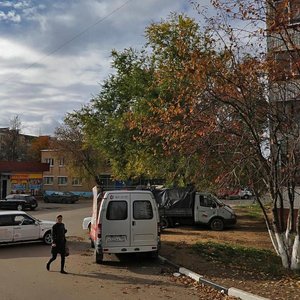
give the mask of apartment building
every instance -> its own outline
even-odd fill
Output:
[[[275,66],[274,71],[274,75],[270,81],[270,101],[273,101],[287,116],[293,120],[294,124],[300,126],[300,0],[268,0],[267,23],[267,48],[270,61],[273,61]],[[279,137],[280,143],[272,146],[277,149],[273,153],[280,153],[278,164],[279,168],[283,164],[288,156],[285,152],[290,141],[289,134],[291,133],[291,139],[295,139],[296,134],[294,135],[290,132],[287,132],[283,140]],[[300,208],[300,174],[296,173],[296,193],[294,201],[294,208]],[[287,193],[284,197],[284,207],[288,208],[288,198]],[[293,130],[297,130],[297,126],[293,126]],[[288,210],[284,213],[288,214]]]
[[[92,188],[96,184],[93,179],[89,180],[73,175],[70,169],[68,169],[67,162],[66,160],[59,151],[51,149],[41,150],[41,162],[49,164],[49,171],[43,172],[43,189],[45,193],[51,193],[57,191],[69,191],[79,195],[88,197],[92,195]],[[114,183],[111,179],[111,175],[109,172],[103,173],[99,170],[99,175],[101,182],[101,186],[106,189],[114,187]]]
[[[300,98],[300,0],[276,0],[270,1],[269,1],[267,21],[267,33],[268,31],[267,42],[268,54],[276,63],[275,77],[272,81],[272,87],[271,100],[273,101],[284,102],[286,107],[289,107],[290,111],[299,122],[300,108],[299,102]]]

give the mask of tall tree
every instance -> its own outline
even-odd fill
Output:
[[[19,116],[17,115],[10,120],[10,126],[7,131],[3,133],[2,141],[1,142],[2,146],[1,155],[1,159],[4,160],[13,161],[18,160],[22,160],[26,159],[27,155],[27,145],[22,137],[21,132],[22,123]]]
[[[51,147],[57,150],[65,160],[68,171],[76,176],[90,180],[90,179],[94,180],[95,184],[101,185],[100,176],[100,169],[103,172],[107,172],[109,168],[105,157],[102,153],[101,150],[87,143],[80,125],[76,117],[70,114],[64,119],[64,124],[57,128],[55,132],[55,139],[51,142]]]
[[[300,67],[296,64],[291,64],[298,55],[297,32],[286,22],[294,19],[295,2],[289,1],[271,1],[245,0],[239,1],[223,0],[221,1],[212,1],[218,11],[217,17],[208,21],[209,31],[214,32],[219,44],[223,44],[229,56],[228,63],[213,61],[218,67],[207,90],[217,103],[228,112],[228,117],[222,119],[222,131],[225,136],[229,134],[234,138],[236,148],[233,152],[241,158],[235,161],[248,161],[248,166],[245,170],[248,178],[253,178],[252,185],[255,190],[258,201],[264,213],[268,230],[276,252],[280,255],[284,268],[299,269],[300,265],[298,261],[299,251],[299,239],[300,219],[299,215],[295,218],[295,202],[299,180],[299,162],[300,136],[298,118],[296,108],[300,106],[295,101],[300,91],[298,76]],[[269,191],[272,202],[272,215],[268,214],[265,204],[260,197],[262,191]],[[246,22],[242,30],[233,27],[237,20]],[[236,174],[240,166],[233,161],[230,174]],[[264,40],[268,36],[268,52]],[[244,56],[247,52],[252,54],[253,58]],[[198,9],[201,14],[200,3]],[[265,24],[269,25],[265,31]]]

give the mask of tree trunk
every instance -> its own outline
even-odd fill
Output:
[[[277,242],[278,248],[278,252],[281,258],[282,264],[284,268],[289,269],[290,267],[290,260],[285,244],[284,240],[285,236],[285,235],[281,233],[275,232],[275,237]]]
[[[294,270],[299,270],[300,268],[300,257],[299,240],[299,234],[297,234],[294,240],[294,242],[292,250],[291,265],[291,269]]]
[[[299,244],[300,235],[299,237],[300,229],[300,209],[298,209],[298,212],[296,226],[296,234],[292,250],[291,265],[291,269],[294,270],[299,270],[300,268],[300,253]]]

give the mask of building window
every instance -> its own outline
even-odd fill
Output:
[[[50,167],[54,165],[54,159],[52,158],[45,158],[44,162],[49,164],[50,166]]]
[[[274,0],[274,6],[275,16],[274,14],[275,24],[277,25],[288,24],[288,22],[289,8],[287,4],[289,4],[284,0]]]
[[[290,2],[290,23],[292,24],[296,23],[300,23],[300,0],[293,0],[291,1]]]
[[[62,158],[59,158],[59,166],[64,166],[65,164],[65,162],[64,157],[60,157]]]
[[[44,177],[43,180],[44,185],[53,185],[53,181],[54,181],[53,177]]]
[[[62,176],[58,177],[58,185],[67,185],[67,177],[65,176]]]
[[[77,177],[73,177],[72,180],[72,185],[75,186],[81,186],[82,184],[82,178]]]
[[[284,80],[288,78],[295,77],[299,77],[300,72],[300,59],[299,54],[295,51],[281,51],[283,52],[279,52],[275,53],[276,67],[276,79],[279,80]]]

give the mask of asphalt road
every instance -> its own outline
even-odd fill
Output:
[[[102,265],[94,264],[93,252],[90,248],[88,238],[82,228],[82,219],[91,214],[91,201],[84,200],[74,204],[39,203],[38,210],[28,213],[40,219],[47,220],[55,220],[56,214],[62,214],[64,218],[63,222],[68,230],[67,235],[71,254],[66,260],[66,269],[70,274],[64,275],[59,272],[60,257],[52,263],[50,273],[46,269],[46,263],[50,256],[50,247],[41,243],[36,243],[13,245],[0,245],[0,300],[33,300],[38,299],[53,300],[61,299],[65,300],[94,299],[191,299],[199,299],[199,292],[192,288],[176,283],[172,279],[172,272],[155,260],[140,256],[128,256],[119,258],[113,255],[105,257],[106,262]]]

